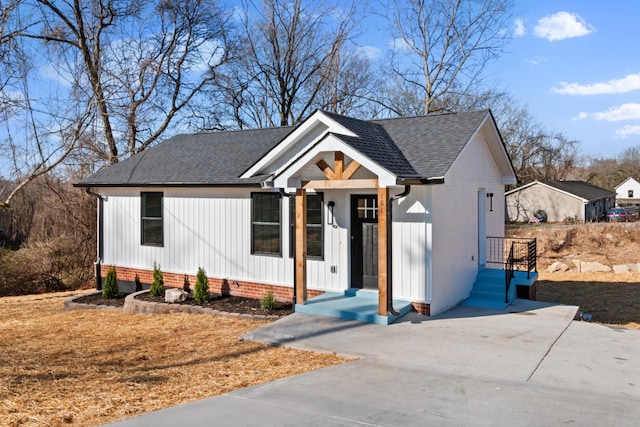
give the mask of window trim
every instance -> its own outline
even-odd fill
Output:
[[[251,212],[250,214],[251,254],[254,255],[267,256],[282,257],[283,244],[282,233],[283,212],[282,205],[282,197],[279,193],[267,192],[251,192],[251,204],[250,208]],[[275,223],[263,223],[257,224],[254,220],[254,204],[257,197],[263,197],[261,196],[277,197],[279,209],[278,227],[279,235],[278,233],[279,241],[279,252],[268,252],[256,251],[255,246],[255,242],[254,225],[275,225]]]
[[[164,247],[164,196],[163,192],[140,192],[140,219],[141,217],[140,225],[141,229],[140,236],[140,241],[142,246]],[[145,236],[145,221],[160,221],[161,235],[161,242],[157,243],[151,242],[146,241]],[[160,216],[156,217],[144,216],[145,210],[145,196],[151,194],[160,196]]]
[[[307,193],[307,210],[309,206],[308,196],[319,196],[320,200],[320,224],[311,224],[312,227],[320,228],[320,245],[321,255],[310,255],[308,252],[308,244],[307,247],[307,259],[324,261],[325,249],[325,228],[324,223],[325,219],[325,215],[324,192],[317,192],[313,193]],[[290,239],[290,257],[293,258],[295,254],[295,198],[291,197],[289,210],[290,214],[289,241]],[[308,229],[310,225],[307,221],[307,237],[308,235]],[[308,217],[308,211],[307,213],[307,219]]]

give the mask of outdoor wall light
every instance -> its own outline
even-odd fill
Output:
[[[329,209],[330,214],[328,218],[328,225],[334,225],[334,212],[335,202],[333,201],[328,201],[327,205]]]
[[[492,193],[487,193],[487,198],[491,199],[490,200],[490,212],[493,212],[493,198],[494,194]]]

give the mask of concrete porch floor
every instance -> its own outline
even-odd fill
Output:
[[[302,304],[295,304],[295,312],[309,314],[327,316],[348,320],[356,320],[364,322],[384,325],[393,323],[403,316],[412,311],[412,306],[410,301],[395,299],[393,301],[393,307],[400,315],[379,316],[378,311],[378,292],[358,289],[350,289],[343,292],[327,292],[311,299]]]

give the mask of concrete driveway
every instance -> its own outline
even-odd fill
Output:
[[[637,426],[640,419],[640,332],[573,321],[577,308],[519,300],[503,312],[460,306],[440,316],[429,318],[415,314],[406,315],[398,324],[383,326],[318,316],[294,314],[248,334],[242,338],[322,352],[332,352],[357,357],[354,362],[332,367],[156,412],[114,424],[118,426],[403,426],[409,425],[460,426],[517,426],[594,425]]]

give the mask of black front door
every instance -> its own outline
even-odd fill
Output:
[[[351,195],[351,288],[378,289],[378,220],[377,195]]]

